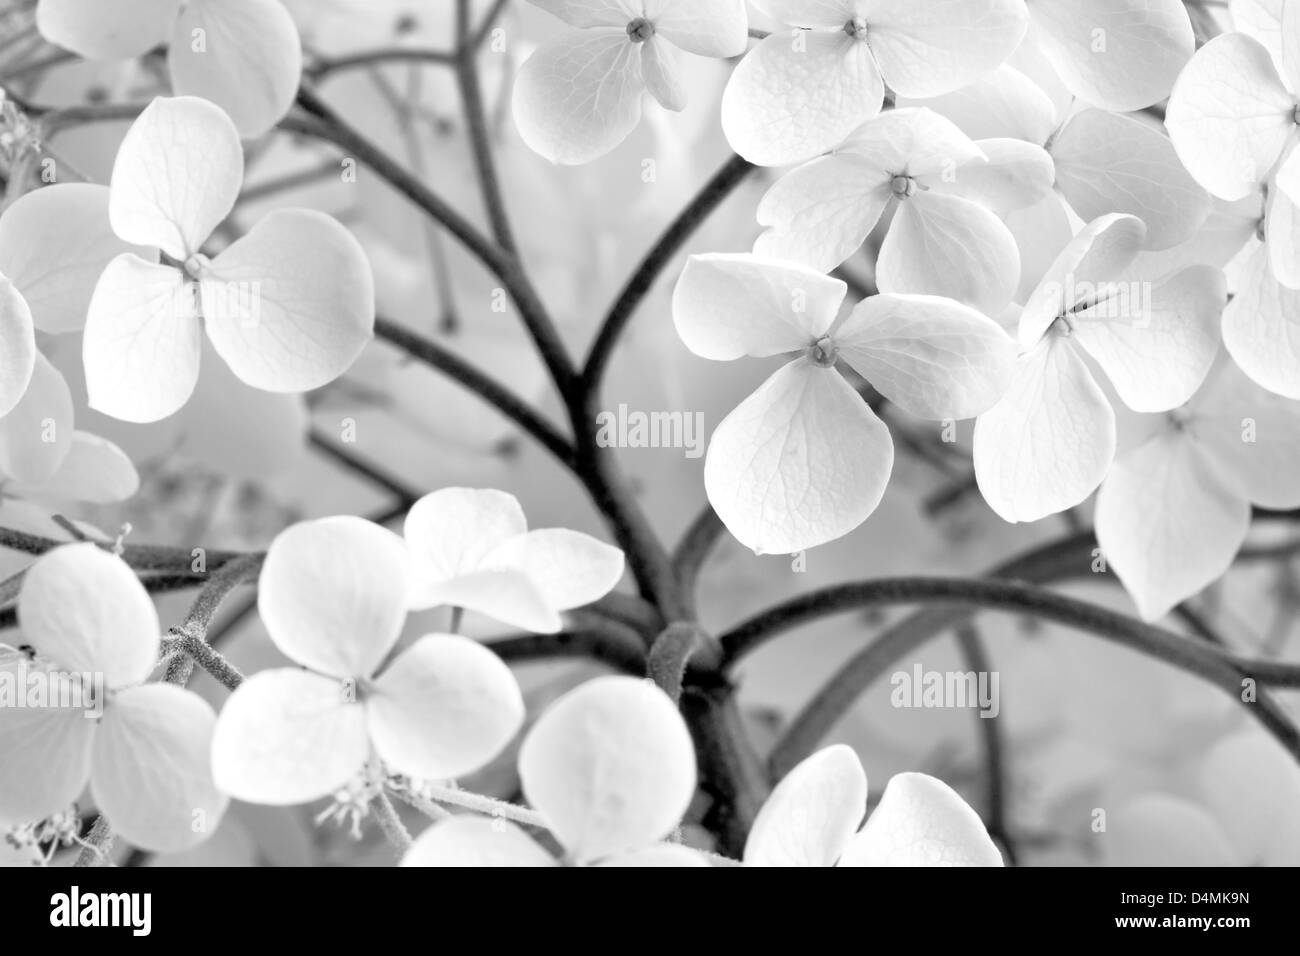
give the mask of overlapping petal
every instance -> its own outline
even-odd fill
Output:
[[[996,867],[1004,865],[1001,855],[975,811],[943,781],[924,773],[898,773],[889,781],[879,803],[860,832],[850,843],[840,861],[840,866],[973,866]]]
[[[1300,399],[1300,290],[1287,289],[1271,275],[1266,244],[1251,254],[1240,274],[1236,294],[1224,309],[1222,328],[1224,345],[1239,367],[1254,381],[1268,390],[1291,399]]]
[[[834,745],[818,751],[800,763],[784,777],[764,803],[755,820],[745,846],[744,863],[749,866],[796,866],[827,867],[835,865],[862,821],[867,799],[867,777],[853,749],[843,745]]]
[[[102,60],[128,59],[143,54],[164,43],[183,0],[39,0],[37,7],[37,25],[43,37],[50,42],[91,59]]]

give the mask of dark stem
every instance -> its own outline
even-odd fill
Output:
[[[1006,768],[1004,744],[998,718],[987,716],[979,710],[974,710],[975,722],[983,744],[986,762],[987,790],[987,828],[991,836],[1002,844],[1008,864],[1016,865],[1017,853],[1008,828],[1006,814]],[[978,675],[992,672],[989,657],[982,637],[974,625],[968,622],[957,628],[957,642],[967,668]]]

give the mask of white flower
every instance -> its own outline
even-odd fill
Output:
[[[783,26],[762,41],[738,65],[723,93],[722,127],[734,151],[755,164],[774,166],[807,160],[836,146],[854,130],[881,110],[886,82],[900,96],[931,97],[962,87],[1000,64],[1017,48],[1029,21],[1022,0],[954,0],[940,4],[900,0],[754,0],[754,5]]]
[[[411,561],[412,590],[411,607],[420,609],[446,605],[477,611],[506,623],[539,633],[553,633],[562,627],[560,612],[592,603],[609,592],[623,576],[624,556],[618,549],[579,532],[561,528],[529,530],[519,501],[505,492],[485,489],[445,488],[422,497],[408,512],[403,529]]]
[[[1040,163],[999,164],[989,176],[989,156],[948,120],[926,109],[893,110],[865,123],[833,152],[787,172],[770,188],[757,207],[758,222],[768,228],[754,244],[755,255],[796,262],[826,273],[856,252],[889,206],[897,208],[879,253],[877,279],[881,291],[944,295],[993,315],[1009,302],[1019,282],[1019,255],[1014,238],[1002,221],[977,199],[993,203],[1010,194],[1010,204],[1029,204],[1051,191],[1052,164],[1043,151],[1027,143],[1020,146],[1041,156]]]
[[[512,105],[516,127],[528,147],[556,163],[581,164],[603,155],[621,143],[640,121],[642,96],[647,90],[665,109],[681,111],[687,99],[679,51],[711,57],[728,57],[740,54],[746,48],[748,19],[743,0],[530,0],[578,29],[542,46],[523,65],[515,82]]]
[[[143,683],[157,662],[160,648],[159,618],[144,588],[122,560],[88,543],[59,547],[36,561],[27,572],[19,599],[18,614],[24,640],[35,647],[46,668],[102,678],[107,694],[100,719],[89,719],[83,710],[64,707],[0,707],[0,819],[33,822],[57,813],[75,801],[89,782],[94,802],[119,834],[136,846],[160,852],[180,851],[203,841],[216,829],[228,801],[214,786],[207,764],[215,717],[209,705],[192,692],[171,685]]]
[[[748,866],[858,867],[871,866],[1004,866],[1002,858],[975,811],[941,780],[922,773],[900,773],[890,779],[878,805],[863,825],[868,793],[866,775],[853,748],[835,744],[818,751],[793,768],[777,786],[759,812],[745,846],[744,863]]]
[[[406,618],[409,561],[399,536],[357,517],[339,516],[295,524],[274,539],[259,580],[258,609],[271,640],[280,651],[307,670],[289,668],[264,671],[249,678],[230,696],[219,717],[212,747],[213,773],[220,789],[245,801],[277,805],[301,804],[336,791],[363,772],[374,754],[393,772],[420,779],[449,779],[474,771],[492,760],[519,730],[524,714],[519,688],[507,665],[476,641],[447,634],[427,634],[386,664]]]
[[[683,846],[661,843],[678,825],[695,792],[696,760],[690,734],[676,707],[664,693],[647,681],[628,677],[603,677],[587,682],[549,706],[524,740],[519,757],[519,776],[528,802],[539,811],[566,854],[564,862],[576,865],[625,866],[708,866],[702,856]],[[511,822],[459,815],[428,828],[405,857],[402,866],[557,866],[559,862]]]
[[[235,205],[243,179],[243,156],[237,132],[224,112],[202,99],[156,98],[131,127],[118,154],[112,176],[109,213],[114,232],[125,241],[159,247],[170,261],[162,263],[123,253],[110,263],[97,283],[86,321],[83,350],[90,407],[126,421],[151,422],[169,416],[186,403],[196,385],[203,331],[217,352],[244,383],[272,392],[302,392],[328,384],[350,366],[371,338],[374,318],[373,280],[365,253],[350,233],[333,218],[315,211],[287,208],[270,213],[249,232],[209,260],[203,245]]]
[[[791,553],[839,538],[861,524],[879,504],[893,465],[893,445],[887,428],[834,367],[841,358],[904,410],[928,419],[969,418],[989,408],[1003,395],[1014,361],[1014,344],[996,323],[969,307],[942,297],[886,294],[867,298],[839,323],[836,317],[847,290],[845,283],[800,266],[751,255],[691,256],[673,293],[673,317],[679,336],[693,353],[716,361],[794,353],[794,360],[776,372],[719,424],[711,439],[704,468],[707,498],[736,539],[757,553]]]
[[[1300,404],[1267,393],[1246,379],[1231,363],[1225,362],[1189,403],[1156,419],[1140,442],[1117,458],[1099,491],[1095,520],[1098,540],[1108,562],[1132,596],[1144,620],[1155,620],[1220,577],[1230,566],[1250,527],[1251,504],[1280,509],[1300,508],[1300,487],[1293,478],[1300,469]]]
[[[1188,14],[1181,0],[1028,0],[1030,24],[1027,40],[1073,95],[1093,105],[1118,112],[1135,112],[1165,99],[1194,50],[1195,38]]]
[[[302,66],[302,50],[296,26],[287,9],[277,0],[39,0],[36,23],[48,41],[93,60],[122,60],[136,57],[166,43],[172,87],[177,94],[197,96],[214,102],[230,115],[242,136],[251,137],[265,133],[288,112],[297,93]]]
[[[1218,347],[1217,322],[1227,296],[1222,271],[1197,265],[1157,285],[1132,274],[1129,268],[1146,237],[1143,222],[1129,215],[1107,215],[1091,222],[1059,255],[1028,300],[1020,316],[1018,335],[1022,351],[1010,388],[998,404],[978,418],[974,434],[974,467],[980,490],[994,511],[1009,522],[1032,521],[1079,504],[1101,483],[1114,456],[1116,442],[1115,413],[1084,357],[1092,359],[1103,371],[1121,400],[1134,411],[1161,412],[1185,403],[1205,378]]]
[[[1224,310],[1222,330],[1225,347],[1242,370],[1259,385],[1286,398],[1300,399],[1300,290],[1289,288],[1275,278],[1270,267],[1268,243],[1260,245],[1246,257],[1233,298]]]

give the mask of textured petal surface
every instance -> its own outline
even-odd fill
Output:
[[[777,371],[719,424],[712,436],[706,459],[705,484],[709,500],[726,526],[740,542],[758,554],[788,554],[838,539],[860,525],[875,509],[884,492],[893,466],[893,445],[888,429],[838,373],[801,358]]]
[[[124,561],[88,542],[59,547],[39,558],[27,571],[19,598],[18,614],[25,637],[41,654],[61,667],[81,673],[102,674],[108,688],[120,688],[143,681],[157,661],[161,634],[157,613],[143,585]]]
[[[98,724],[79,709],[46,707],[2,707],[0,711],[0,757],[5,771],[0,776],[0,825],[36,822],[68,808],[83,792],[90,776],[91,754]],[[27,672],[9,665],[16,678],[26,679]]]
[[[217,352],[241,380],[257,388],[277,392],[303,392],[328,384],[349,368],[372,338],[375,312],[373,276],[365,252],[351,233],[329,215],[309,210],[274,211],[212,261],[201,282],[203,312],[208,335]]]
[[[1009,522],[1033,521],[1078,505],[1099,486],[1114,456],[1116,441],[1115,413],[1072,344],[1064,336],[1052,335],[1021,359],[1008,392],[995,407],[978,418],[974,434],[974,467],[979,488],[993,511]]]
[[[678,333],[687,348],[703,358],[729,360],[745,356],[764,357],[810,347],[828,332],[847,291],[846,284],[806,267],[745,254],[706,254],[691,256],[679,277],[672,300],[673,318]]]
[[[975,811],[943,781],[923,773],[901,773],[890,779],[879,803],[858,835],[850,844],[840,862],[840,866],[1004,866],[1002,857]]]
[[[525,710],[519,687],[508,666],[483,645],[464,637],[438,634],[424,636],[400,654],[376,681],[365,702],[370,732],[376,751],[390,769],[416,779],[435,780],[455,779],[479,769],[494,759],[522,726]]]
[[[557,838],[577,862],[589,862],[624,851],[643,848],[667,835],[677,826],[695,791],[695,755],[689,731],[672,701],[658,688],[638,678],[602,677],[585,683],[551,705],[526,737],[519,755],[519,769],[525,796],[546,818]]]
[[[855,128],[879,112],[885,90],[880,73],[866,45],[852,40],[844,32],[818,33],[779,31],[762,40],[736,67],[723,94],[721,119],[723,130],[733,150],[757,165],[776,166],[803,161],[834,148]]]
[[[364,706],[348,699],[348,688],[340,681],[293,669],[262,671],[243,682],[224,704],[213,735],[211,749],[213,777],[220,790],[243,801],[279,806],[304,803],[338,791],[362,770],[371,750]]]
[[[259,580],[258,610],[272,640],[281,651],[295,661],[321,673],[340,678],[369,678],[395,643],[405,619],[409,584],[407,558],[401,539],[381,526],[353,516],[335,516],[295,524],[278,535],[269,548]]]
[[[1261,246],[1248,260],[1240,275],[1236,294],[1224,309],[1222,330],[1225,347],[1242,370],[1259,385],[1286,398],[1300,399],[1300,290],[1288,289],[1273,278],[1268,267],[1267,246]]]
[[[177,852],[198,845],[217,831],[229,799],[218,791],[212,777],[210,750],[216,717],[211,707],[194,692],[166,684],[147,684],[118,694],[107,708],[93,751],[91,789],[97,806],[124,839],[136,846],[157,852]]]
[[[279,0],[188,0],[176,23],[169,52],[169,66],[176,93],[206,98],[225,110],[243,137],[261,136],[287,114],[295,99],[302,70],[302,47],[293,17]]]
[[[1179,0],[1033,0],[1028,4],[1032,20],[1031,38],[1054,65],[1065,85],[1077,96],[1093,105],[1123,113],[1138,110],[1164,99],[1193,53],[1195,40],[1189,17]]]
[[[784,777],[764,803],[755,820],[745,846],[744,863],[750,866],[796,866],[829,867],[834,865],[862,822],[867,800],[867,778],[856,753],[846,745],[835,745],[820,750],[800,763]]]
[[[862,301],[833,336],[843,358],[885,396],[912,414],[936,420],[972,418],[996,404],[1008,388],[1016,362],[1015,344],[1001,327],[981,313],[947,298],[880,294]]]
[[[160,248],[172,258],[183,262],[196,252],[231,211],[242,186],[244,161],[238,132],[228,116],[215,104],[196,97],[156,98],[131,126],[119,149],[112,175],[109,210],[113,230],[126,242]]]
[[[558,164],[584,164],[612,150],[638,125],[641,115],[641,98],[644,91],[640,46],[630,41],[624,29],[599,28],[564,35],[539,48],[522,66],[514,83],[512,108],[515,124],[525,143],[534,151]]]
[[[657,33],[676,46],[691,53],[712,57],[733,57],[744,53],[748,42],[748,16],[744,0],[645,0],[645,13],[653,22]]]
[[[1194,178],[1213,194],[1227,200],[1241,199],[1257,189],[1279,157],[1295,126],[1293,114],[1295,103],[1282,84],[1266,48],[1247,35],[1227,33],[1212,40],[1200,50],[1180,76],[1167,105],[1166,126],[1180,159]]]

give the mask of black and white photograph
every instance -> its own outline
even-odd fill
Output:
[[[102,894],[133,870],[589,867],[970,867],[1105,871],[1112,882],[1076,908],[1111,933],[1170,927],[1231,939],[1252,926],[1249,892],[1231,874],[1300,864],[1300,0],[0,0],[0,862],[5,887],[43,886],[29,923],[148,936],[161,903]],[[997,895],[1002,876],[955,885]]]

